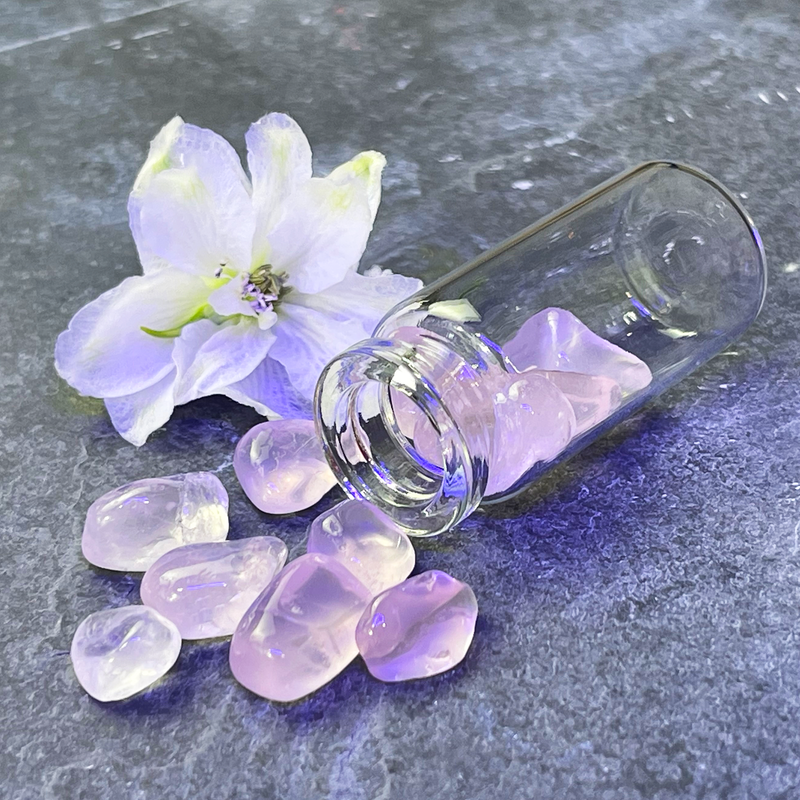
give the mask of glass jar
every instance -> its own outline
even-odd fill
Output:
[[[331,468],[348,494],[376,505],[415,535],[432,535],[448,529],[484,502],[499,501],[517,492],[701,365],[739,336],[759,314],[767,288],[763,247],[753,222],[730,191],[703,171],[673,162],[646,162],[612,179],[415,294],[384,317],[373,336],[341,354],[326,367],[318,382],[315,403],[317,424]]]

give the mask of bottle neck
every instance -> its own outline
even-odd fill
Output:
[[[434,331],[416,327],[401,327],[357,345],[335,358],[324,370],[319,381],[315,400],[317,425],[329,463],[339,481],[350,496],[372,503],[414,535],[427,536],[444,532],[472,512],[481,501],[486,488],[494,428],[492,387],[503,370],[498,356],[476,335],[457,325],[438,320]]]

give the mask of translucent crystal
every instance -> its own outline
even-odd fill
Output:
[[[110,491],[96,500],[88,510],[82,538],[82,551],[88,562],[103,568],[122,571],[144,571],[166,552],[189,543],[225,540],[228,530],[228,496],[221,482],[210,472],[198,472],[139,480]]]
[[[247,609],[286,563],[287,546],[277,537],[262,536],[238,540],[187,545],[168,552],[156,561],[145,573],[140,588],[141,602],[157,610],[176,625],[183,639],[200,639],[231,635]]]
[[[234,455],[234,469],[243,489],[251,501],[262,511],[273,514],[284,514],[296,512],[315,505],[337,482],[327,463],[312,421],[284,419],[262,423],[249,430],[238,443]]]
[[[412,572],[415,562],[414,549],[406,533],[383,513],[369,503],[353,500],[346,500],[317,517],[310,527],[307,545],[307,553],[321,553],[336,559],[358,578],[373,595],[399,583]]]
[[[498,383],[491,397],[494,410],[493,444],[486,492],[487,496],[503,491],[511,486],[537,462],[550,460],[564,449],[574,434],[576,427],[575,413],[569,401],[556,385],[541,374],[532,373],[504,375],[505,385]],[[416,424],[413,436],[414,447],[421,456],[436,466],[442,467],[442,454],[438,435],[426,416],[421,413],[416,416]]]
[[[608,417],[621,405],[622,395],[620,387],[613,379],[602,376],[572,372],[542,371],[538,373],[554,384],[565,396],[573,408],[576,418],[575,437]]]
[[[311,553],[300,557],[289,563],[246,612],[234,633],[230,649],[230,663],[233,674],[240,683],[255,693],[268,699],[286,702],[296,700],[314,691],[335,677],[357,654],[355,627],[370,598],[369,590],[335,559],[326,555]]]
[[[469,586],[438,570],[433,570],[412,577],[400,584],[385,591],[373,599],[359,621],[356,632],[358,649],[372,675],[381,680],[391,682],[426,677],[443,672],[455,666],[464,658],[473,638],[478,610],[475,596]]]
[[[495,395],[495,425],[492,455],[486,492],[487,496],[503,491],[511,486],[537,462],[551,460],[565,448],[574,434],[576,425],[575,415],[572,406],[559,388],[539,374],[510,375],[506,386]]]
[[[93,613],[80,624],[73,638],[70,655],[77,679],[89,695],[101,701],[113,701],[127,698],[144,689],[162,677],[175,664],[181,648],[181,637],[175,625],[152,608],[144,606],[128,606]]]
[[[529,369],[567,371],[607,377],[615,381],[619,386],[624,397],[647,386],[652,380],[651,371],[642,360],[594,333],[569,311],[557,308],[547,308],[529,318],[520,328],[516,335],[503,346],[504,353],[519,372]]]

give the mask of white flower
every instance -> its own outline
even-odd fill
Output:
[[[58,373],[82,394],[103,398],[113,423],[122,436],[137,446],[168,420],[175,406],[210,394],[223,394],[268,416],[309,417],[314,386],[323,366],[336,354],[369,335],[385,312],[422,285],[418,280],[385,272],[361,276],[356,270],[380,203],[380,177],[386,159],[377,152],[363,152],[322,179],[312,177],[310,144],[296,122],[284,114],[269,114],[251,126],[246,135],[249,181],[233,148],[217,134],[174,118],[156,136],[128,200],[129,219],[144,274],[128,278],[78,311],[57,341],[55,354]]]

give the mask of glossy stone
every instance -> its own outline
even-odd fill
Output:
[[[87,513],[82,539],[82,553],[91,564],[108,569],[123,571],[145,571],[165,552],[190,543],[225,540],[228,532],[228,495],[217,476],[207,472],[196,472],[135,481],[108,492],[93,502]]]
[[[575,436],[581,434],[612,414],[621,405],[622,395],[619,385],[612,379],[605,377],[572,372],[550,371],[532,371],[525,374],[537,373],[553,383],[564,395],[572,406],[576,419]]]
[[[255,693],[271,700],[286,702],[296,700],[316,690],[334,677],[356,656],[355,627],[371,596],[369,590],[338,561],[330,556],[314,553],[304,555],[289,563],[246,612],[236,629],[230,646],[230,663],[233,674],[240,683]]]
[[[176,625],[183,639],[199,639],[231,635],[247,609],[286,563],[287,546],[277,537],[261,536],[238,540],[187,545],[166,553],[147,570],[141,583],[140,594],[143,603],[157,610]]]
[[[385,591],[373,599],[359,621],[356,631],[358,649],[372,675],[383,681],[392,682],[425,677],[443,672],[457,665],[464,657],[473,638],[478,610],[476,598],[470,586],[441,571],[433,570],[412,577],[400,584]]]
[[[495,422],[492,457],[489,469],[486,496],[490,496],[509,488],[537,462],[551,460],[565,448],[575,433],[576,422],[573,407],[557,386],[538,374],[511,375],[505,387],[494,396]]]
[[[486,492],[487,497],[508,489],[537,462],[550,460],[563,450],[575,434],[577,428],[574,407],[554,381],[548,381],[542,372],[531,372],[520,375],[503,373],[502,378],[497,377],[489,398],[494,411],[492,448]],[[418,453],[431,464],[441,468],[443,463],[439,437],[430,421],[420,412],[412,414],[404,407],[403,412],[404,426],[414,421],[413,444]]]
[[[73,637],[70,654],[75,673],[82,687],[94,698],[104,702],[125,699],[143,690],[162,677],[175,664],[181,648],[181,636],[175,625],[152,608],[145,606],[128,606],[96,612],[90,615],[79,625]]]
[[[647,365],[637,357],[597,335],[570,312],[559,308],[547,308],[528,319],[513,338],[503,346],[503,351],[520,372],[530,369],[567,371],[607,377],[615,381],[619,386],[623,396],[629,395],[647,386],[652,381],[652,374]]]
[[[412,572],[415,562],[414,548],[407,534],[389,518],[371,504],[351,499],[342,502],[317,517],[309,529],[307,553],[321,553],[336,559],[363,583],[373,596],[405,579]]]
[[[237,444],[234,456],[234,467],[237,477],[249,499],[262,511],[273,514],[285,514],[299,511],[316,504],[337,482],[327,463],[312,420],[285,419],[265,422],[250,429]]]

